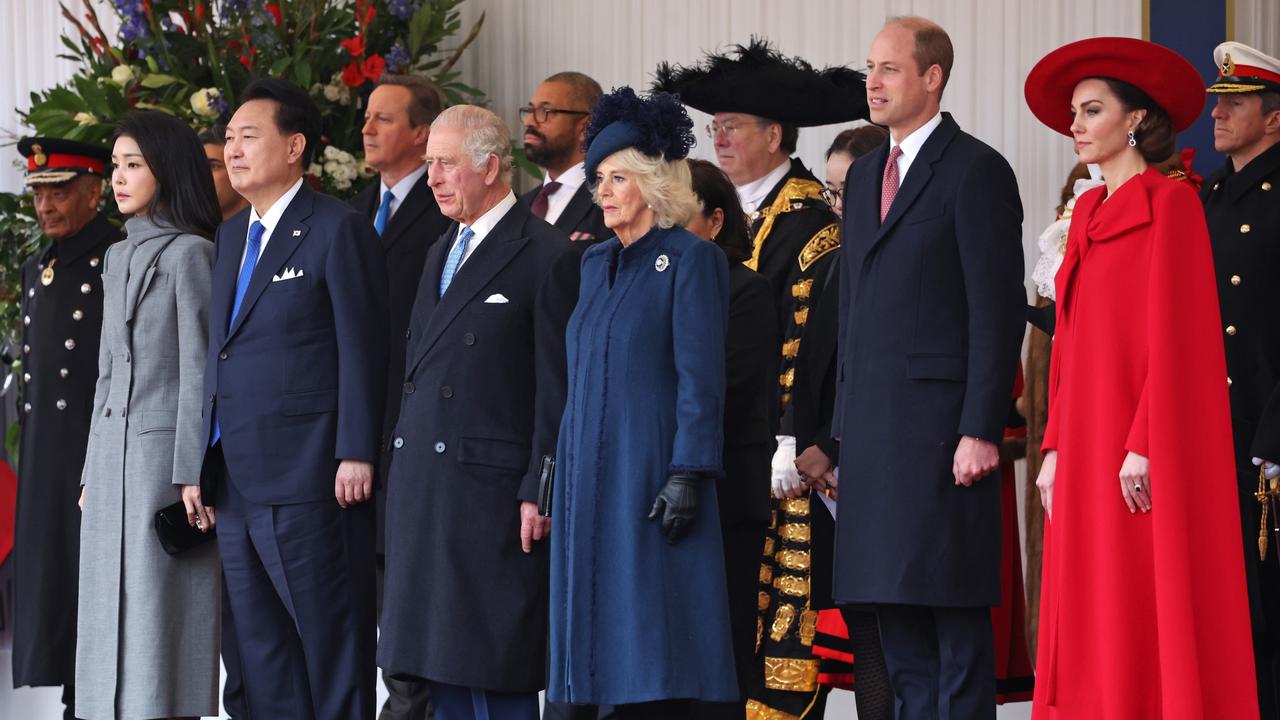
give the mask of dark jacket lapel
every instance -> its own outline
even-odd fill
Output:
[[[577,188],[570,200],[553,225],[567,234],[571,234],[583,221],[594,205],[585,183]]]
[[[236,279],[239,269],[239,262],[244,252],[250,213],[250,209],[245,209],[223,223],[220,227],[215,239],[218,261],[215,265],[210,304],[210,325],[216,329],[211,331],[210,339],[219,346],[226,340],[230,318],[230,312],[234,297]]]
[[[882,222],[871,247],[875,248],[910,208],[931,179],[933,174],[932,165],[942,159],[944,151],[959,131],[959,127],[947,112],[943,114],[941,123],[930,135],[911,164],[905,180],[898,192],[883,223]],[[877,207],[875,216],[879,218],[879,208]]]
[[[304,181],[298,192],[272,230],[271,235],[256,265],[238,314],[233,320],[227,335],[227,341],[236,333],[272,279],[276,271],[293,253],[309,232],[309,228],[303,221],[312,214],[315,194]],[[234,292],[234,279],[231,286]]]
[[[428,185],[427,177],[425,173],[413,186],[390,220],[381,237],[381,242],[384,250],[389,250],[397,242],[405,236],[407,232],[434,203],[434,197]]]

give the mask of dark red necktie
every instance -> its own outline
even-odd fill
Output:
[[[549,198],[562,184],[556,181],[549,181],[543,185],[533,201],[530,208],[532,213],[540,219],[545,219],[549,208]]]
[[[880,213],[880,219],[882,223],[888,214],[899,187],[899,172],[897,164],[897,160],[903,153],[900,145],[895,145],[890,150],[884,171],[882,185]]]

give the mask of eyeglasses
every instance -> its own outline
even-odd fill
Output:
[[[730,122],[722,123],[712,122],[704,127],[707,137],[713,140],[720,134],[730,137],[744,125]]]
[[[522,121],[527,119],[529,115],[533,115],[537,123],[546,123],[557,114],[574,115],[589,115],[589,111],[582,111],[566,109],[543,107],[524,106],[518,109],[519,115]]]
[[[821,195],[824,201],[834,209],[836,203],[841,197],[843,190],[843,186],[837,187],[826,186],[821,191]]]

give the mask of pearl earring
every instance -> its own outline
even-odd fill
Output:
[[[1135,147],[1137,144],[1134,131],[1130,130],[1128,133],[1128,145],[1131,147]]]

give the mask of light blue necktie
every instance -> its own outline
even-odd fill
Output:
[[[390,190],[386,190],[382,197],[381,204],[375,217],[374,226],[377,233],[382,235],[389,220],[391,212],[391,203],[395,194]]]
[[[439,291],[442,298],[463,260],[468,245],[474,234],[472,229],[464,226],[457,241],[449,253],[442,271]]]
[[[245,296],[258,260],[261,249],[261,241],[266,228],[259,222],[255,220],[251,225],[243,263],[237,279],[236,291],[233,305],[228,322],[228,334],[234,323]],[[210,446],[214,445],[220,440],[221,434],[215,405],[213,420],[213,428]]]

